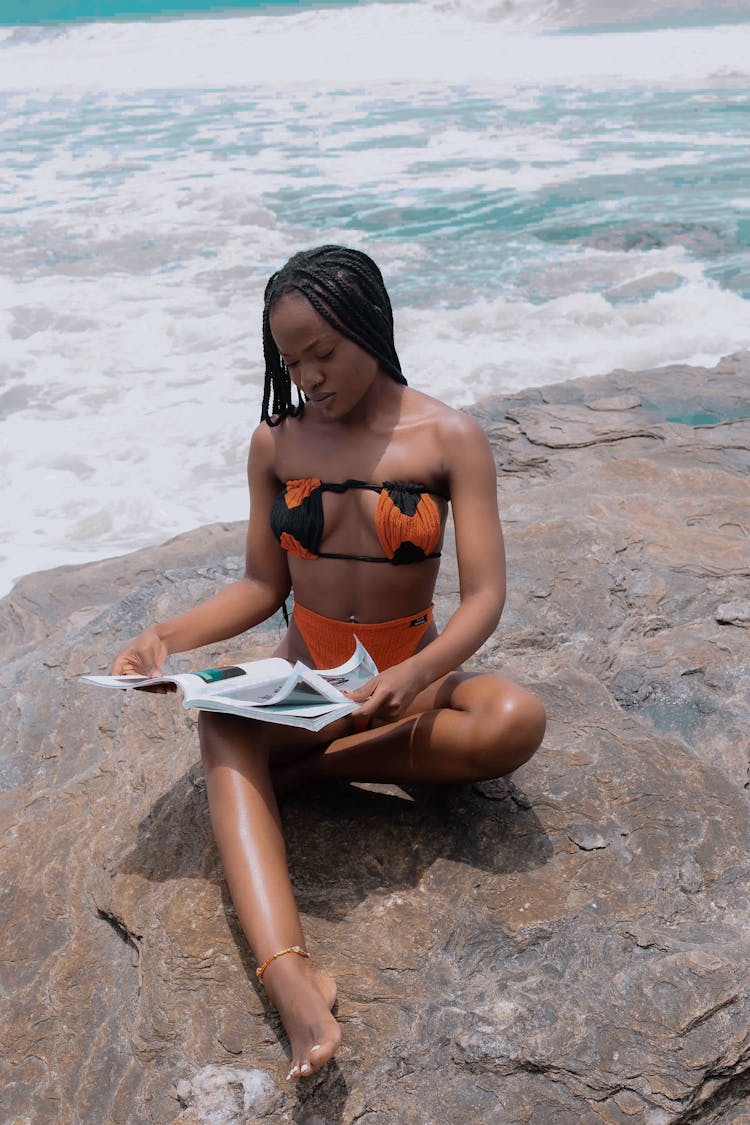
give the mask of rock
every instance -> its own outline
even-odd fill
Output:
[[[679,367],[581,380],[483,402],[475,411],[493,437],[509,558],[510,597],[502,625],[475,658],[474,666],[504,669],[542,694],[551,718],[545,745],[512,779],[455,787],[338,786],[288,803],[284,811],[291,871],[313,957],[337,976],[344,1045],[336,1061],[308,1084],[288,1089],[285,1036],[255,978],[212,842],[193,716],[172,697],[116,696],[75,684],[75,673],[104,669],[119,644],[149,621],[203,598],[240,572],[243,528],[217,525],[134,555],[24,578],[0,605],[0,629],[7,645],[2,671],[3,964],[2,1067],[5,1118],[10,1121],[148,1123],[278,1122],[425,1125],[471,1121],[563,1125],[741,1121],[750,1087],[747,750],[750,721],[747,681],[747,533],[750,362],[743,354],[706,371]],[[239,639],[173,662],[176,668],[270,652],[283,626],[277,619]],[[457,567],[448,548],[435,603],[443,622],[456,604]]]
[[[250,1120],[258,1120],[269,1116],[279,1105],[284,1095],[263,1070],[248,1070],[210,1065],[201,1069],[191,1080],[183,1079],[176,1088],[177,1099],[187,1109],[174,1120],[182,1125],[226,1125],[231,1122],[243,1125]]]
[[[606,397],[584,402],[586,406],[589,410],[600,411],[624,411],[633,409],[643,404],[638,396],[630,394]]]
[[[745,627],[750,626],[750,601],[739,599],[719,606],[716,611],[715,616],[715,620],[721,624],[730,624]]]
[[[594,826],[588,824],[576,826],[568,832],[568,837],[580,848],[585,851],[598,850],[607,847],[610,842],[607,836],[597,831]]]

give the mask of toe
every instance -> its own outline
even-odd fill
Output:
[[[322,1039],[311,1047],[308,1057],[304,1061],[308,1068],[304,1071],[305,1077],[319,1070],[328,1063],[336,1052],[340,1044],[341,1035],[337,1025],[336,1032],[328,1038]]]
[[[322,1052],[322,1044],[315,1044],[310,1051],[309,1065],[310,1069],[307,1073],[312,1073],[322,1068],[330,1057],[330,1054],[324,1056]]]
[[[302,1057],[299,1068],[299,1078],[305,1078],[311,1076],[314,1072],[321,1068],[331,1055],[331,1051],[323,1057],[322,1044],[316,1043],[310,1049],[308,1054]]]

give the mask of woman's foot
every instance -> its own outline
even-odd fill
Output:
[[[280,959],[270,965],[263,979],[270,998],[277,1008],[290,1041],[291,1063],[287,1080],[293,1083],[320,1070],[333,1056],[341,1043],[341,1028],[331,1012],[336,1000],[336,983],[329,974],[313,969],[308,962],[301,963],[297,957]]]

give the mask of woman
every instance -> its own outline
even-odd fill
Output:
[[[504,552],[496,498],[496,471],[488,440],[476,421],[407,386],[394,345],[391,305],[379,269],[366,254],[336,246],[324,246],[295,255],[267,284],[263,320],[266,380],[261,421],[249,444],[248,475],[251,502],[244,577],[187,613],[147,629],[118,655],[111,672],[157,675],[166,656],[235,636],[270,617],[294,589],[295,609],[278,654],[319,667],[333,667],[349,658],[358,635],[374,658],[380,673],[352,696],[360,705],[354,714],[313,733],[201,711],[200,738],[213,829],[238,917],[259,965],[257,973],[279,1011],[291,1044],[290,1082],[315,1072],[334,1055],[342,1034],[333,1013],[336,983],[309,960],[289,879],[277,797],[291,789],[331,779],[376,782],[464,782],[504,775],[528,760],[542,742],[545,712],[537,698],[501,676],[456,670],[491,634],[499,622],[505,595]],[[449,501],[453,510],[460,581],[460,606],[439,635],[432,619],[432,601]]]

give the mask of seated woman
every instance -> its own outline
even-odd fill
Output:
[[[392,307],[378,267],[366,254],[337,246],[324,246],[295,255],[267,284],[262,320],[266,376],[261,422],[251,439],[248,461],[250,505],[245,576],[185,614],[148,628],[117,656],[111,672],[157,675],[167,655],[233,637],[270,617],[294,590],[294,610],[278,654],[319,667],[333,667],[349,658],[357,635],[372,654],[380,673],[352,696],[360,705],[355,713],[314,733],[201,711],[199,729],[213,830],[240,923],[259,964],[258,975],[279,1011],[291,1044],[291,1082],[320,1069],[336,1052],[342,1034],[333,1013],[335,980],[310,964],[289,877],[277,797],[291,789],[332,780],[397,783],[474,781],[502,776],[526,762],[542,743],[546,712],[537,698],[501,675],[459,670],[498,626],[505,595],[504,551],[497,506],[495,463],[485,434],[473,419],[406,385],[394,344]],[[461,603],[440,634],[432,619],[432,601],[449,503],[453,512]]]

